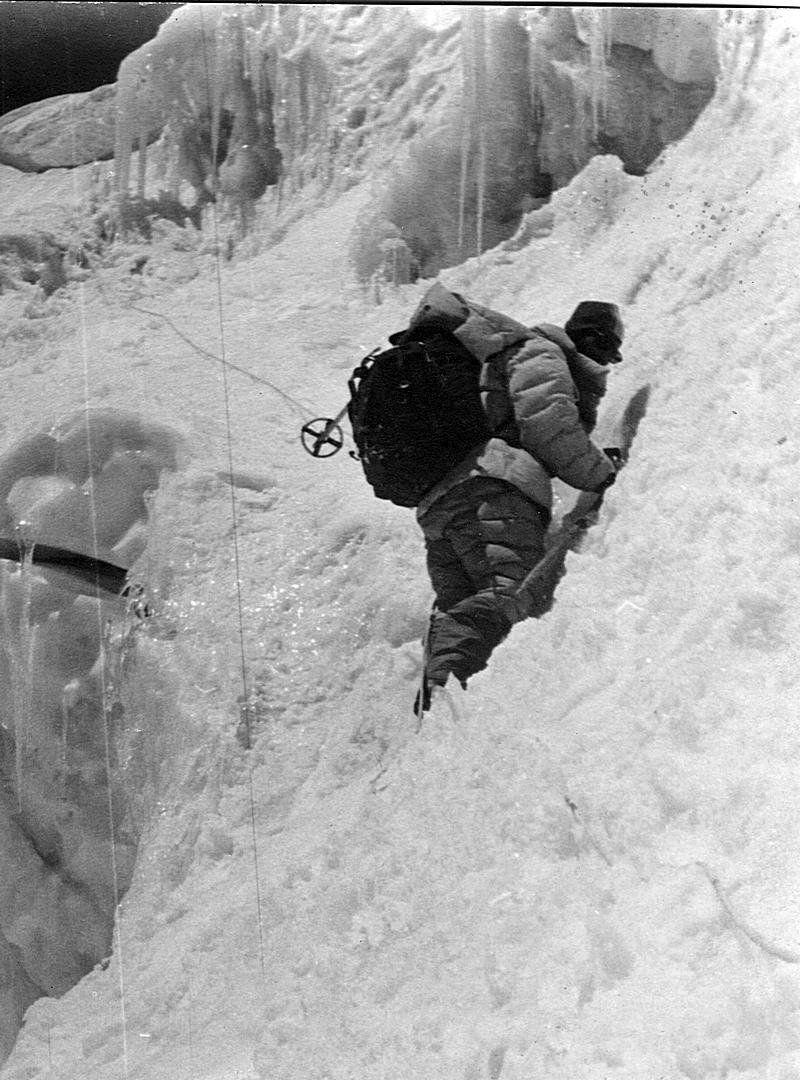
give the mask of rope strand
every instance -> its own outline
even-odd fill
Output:
[[[102,606],[103,593],[101,589],[98,569],[96,574],[95,591],[97,614],[96,620],[100,651],[98,669],[99,673],[103,724],[104,752],[107,792],[107,808],[110,836],[110,858],[113,888],[114,920],[114,930],[117,940],[124,1077],[128,1078],[128,1040],[126,1006],[125,968],[120,900],[119,874],[116,855],[115,834],[116,825],[113,798],[111,736],[109,724],[109,699],[106,675],[107,653],[104,620]],[[94,476],[89,397],[89,371],[84,288],[81,282],[79,292],[80,302],[84,391],[84,421],[89,477]],[[90,481],[90,514],[92,537],[92,547],[95,560],[99,560],[99,545],[96,506],[93,486]]]
[[[106,774],[110,861],[113,893],[113,934],[116,938],[123,1067],[125,1080],[129,1077],[129,1049],[125,974],[126,970],[119,877],[116,849],[116,826],[112,777],[112,747],[109,720],[109,697],[106,675],[107,653],[99,569],[96,573],[95,590],[97,631],[99,643],[99,673],[103,727],[104,765]],[[94,473],[90,408],[90,387],[85,287],[80,281],[78,293],[79,301],[83,377],[84,421],[88,466],[92,547],[95,560],[99,560],[99,547],[97,514],[93,482]],[[77,126],[71,116],[71,130],[73,142],[76,138]],[[73,171],[73,191],[78,181]]]
[[[230,484],[234,566],[235,570],[241,675],[243,693],[246,749],[251,750],[252,738],[247,665],[245,645],[243,600],[241,582],[238,525],[238,510],[234,477],[233,443],[228,376],[229,363],[226,356],[218,214],[216,202],[212,206],[212,220],[214,233],[215,261],[220,340],[222,376]],[[248,779],[259,943],[259,959],[263,983],[266,987],[265,947],[255,802],[252,764],[248,756]],[[209,96],[212,96],[204,15],[201,7],[200,14],[204,65]],[[212,167],[216,175],[216,161]],[[214,176],[214,190],[218,189]]]
[[[130,308],[138,312],[160,318],[165,321],[178,336],[195,351],[206,359],[224,365],[227,369],[236,371],[254,381],[266,386],[285,400],[298,412],[302,419],[307,420],[314,415],[312,408],[302,403],[271,382],[230,361],[227,357],[223,359],[200,346],[180,330],[170,318],[162,313],[131,304]],[[212,212],[214,224],[215,238],[217,233],[216,216],[216,206]],[[219,252],[217,252],[217,273],[219,273]]]

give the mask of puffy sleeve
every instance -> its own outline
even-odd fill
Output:
[[[589,438],[578,408],[576,391],[565,355],[556,344],[542,338],[535,338],[528,341],[508,359],[506,369],[509,393],[522,447],[540,462],[551,475],[576,488],[590,491],[600,489],[614,470],[608,458]]]

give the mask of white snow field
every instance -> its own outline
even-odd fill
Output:
[[[35,471],[5,494],[26,529],[68,530],[95,499],[93,549],[132,566],[156,613],[141,623],[115,602],[76,597],[57,575],[3,563],[3,729],[19,786],[3,793],[1,915],[6,1026],[6,1080],[800,1080],[800,389],[798,331],[800,14],[774,10],[731,31],[716,94],[688,134],[641,176],[627,176],[614,156],[597,157],[507,242],[440,275],[448,286],[526,322],[563,321],[584,297],[619,302],[628,329],[622,365],[612,371],[596,441],[605,446],[631,394],[652,388],[631,458],[580,551],[571,554],[551,613],[518,626],[471,685],[438,701],[417,732],[411,710],[430,595],[414,513],[375,500],[349,450],[323,461],[302,452],[300,424],[343,407],[351,368],[405,322],[430,281],[365,291],[348,262],[349,239],[372,190],[369,180],[308,207],[270,247],[255,230],[230,258],[217,257],[210,237],[163,224],[150,242],[128,237],[47,299],[33,284],[0,293],[3,324],[0,453],[7,455],[33,433],[97,432],[103,469],[145,462],[150,470],[124,506],[101,498],[102,472]],[[24,175],[2,167],[4,230],[86,207],[98,168]],[[59,940],[84,933],[110,956],[81,979],[78,960],[49,970]],[[69,833],[58,783],[92,784],[101,792]],[[19,826],[57,820],[63,847],[48,860],[43,826],[35,864]],[[65,699],[92,684],[98,705],[73,732]],[[22,975],[16,958],[37,953],[42,975]],[[38,782],[50,754],[54,786]],[[560,511],[576,495],[559,486]]]

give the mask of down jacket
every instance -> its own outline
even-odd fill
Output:
[[[448,326],[481,362],[481,395],[493,435],[477,447],[424,497],[418,508],[418,517],[453,486],[472,476],[492,476],[509,482],[549,512],[552,505],[551,477],[557,477],[574,488],[599,491],[615,470],[606,455],[588,438],[597,418],[597,407],[605,391],[606,369],[578,352],[569,337],[557,326],[545,324],[529,328],[501,314],[466,300],[437,283],[428,291],[411,320],[411,328],[432,318]]]

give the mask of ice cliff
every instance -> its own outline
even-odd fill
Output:
[[[635,175],[644,172],[661,152],[689,129],[714,91],[725,15],[712,10],[520,8],[447,7],[414,11],[401,6],[189,4],[175,12],[152,41],[123,61],[115,87],[28,106],[4,117],[0,126],[0,160],[21,170],[66,167],[114,154],[115,228],[143,227],[143,219],[160,214],[200,223],[203,209],[216,200],[240,238],[259,209],[285,219],[297,211],[299,192],[334,196],[370,176],[376,190],[352,232],[351,258],[362,281],[378,276],[398,282],[433,273],[512,236],[524,215],[564,185],[597,153],[612,153]]]
[[[438,28],[419,21],[403,7],[287,5],[187,5],[168,20],[155,40],[125,59],[118,76],[116,157],[119,194],[144,196],[147,154],[158,154],[166,185],[176,196],[184,184],[199,204],[217,196],[245,216],[270,187],[290,192],[314,182],[341,192],[392,156],[393,168],[353,244],[360,274],[367,276],[405,248],[404,273],[433,273],[512,235],[526,209],[566,184],[595,153],[614,153],[630,172],[641,174],[664,148],[687,131],[713,92],[717,70],[717,11],[673,13],[659,9],[464,8],[458,19],[443,7]],[[131,152],[138,147],[138,181],[130,179]],[[148,152],[152,131],[164,130],[156,148]]]

